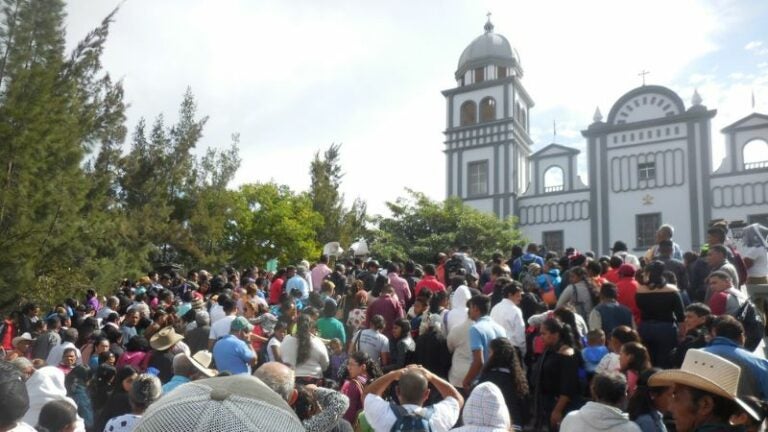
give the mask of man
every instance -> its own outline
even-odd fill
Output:
[[[192,357],[183,352],[175,355],[172,362],[173,375],[170,381],[162,386],[163,394],[166,394],[181,385],[204,377],[212,377],[216,376],[216,371],[207,368],[211,361],[211,353],[207,351],[201,351]]]
[[[15,366],[8,362],[0,361],[0,392],[3,396],[3,400],[0,406],[0,430],[4,431],[27,432],[34,432],[36,429],[23,422],[22,419],[30,406],[30,402],[24,379]]]
[[[208,344],[208,350],[213,349],[215,343],[221,338],[229,334],[232,322],[235,320],[237,313],[236,303],[231,299],[223,295],[219,296],[219,302],[223,309],[225,316],[212,324],[210,328]]]
[[[285,291],[288,295],[292,295],[292,291],[297,290],[301,293],[301,299],[304,300],[308,299],[310,290],[308,281],[304,276],[307,270],[303,267],[295,268],[289,265],[286,277],[285,287]]]
[[[129,310],[126,314],[122,324],[120,330],[123,336],[122,339],[124,345],[128,343],[130,339],[138,334],[136,327],[140,320],[140,313],[136,310]]]
[[[672,386],[672,395],[670,410],[675,421],[676,432],[735,432],[745,430],[740,427],[729,425],[730,417],[744,410],[758,418],[756,411],[747,405],[737,394],[737,386],[741,372],[739,366],[715,354],[695,349],[687,352],[682,367],[678,369],[661,371],[654,374],[649,378],[649,385],[655,387]]]
[[[685,336],[683,340],[673,352],[672,357],[672,365],[675,367],[680,367],[685,357],[686,352],[690,349],[696,349],[703,348],[707,345],[709,333],[708,324],[712,317],[711,309],[706,305],[702,303],[693,303],[686,307],[684,324]]]
[[[706,260],[711,274],[716,271],[723,271],[729,275],[733,287],[739,287],[740,285],[736,268],[727,260],[728,250],[724,245],[710,245],[709,249],[706,256]],[[708,303],[712,293],[711,288],[708,286],[705,299]]]
[[[37,338],[34,345],[31,358],[47,359],[53,347],[61,344],[61,337],[59,333],[61,326],[61,318],[56,314],[49,316],[46,320],[46,331]]]
[[[525,325],[522,312],[518,305],[519,305],[522,299],[522,287],[519,282],[510,280],[504,286],[502,293],[504,297],[501,301],[492,308],[490,316],[493,321],[504,328],[506,336],[514,346],[518,349],[520,354],[524,356],[526,352]]]
[[[670,271],[675,274],[677,281],[677,287],[682,292],[687,292],[690,297],[688,271],[681,259],[675,258],[674,250],[675,244],[670,240],[661,240],[658,244],[656,248],[654,259],[664,263],[665,270]]]
[[[328,276],[328,280],[329,280],[334,284],[335,290],[336,295],[343,297],[347,295],[347,279],[345,273],[346,267],[342,264],[336,264],[333,272]]]
[[[716,318],[712,330],[713,338],[704,351],[720,356],[737,365],[741,368],[741,377],[738,388],[738,395],[743,396],[752,396],[762,400],[768,399],[768,360],[759,357],[743,348],[745,336],[743,326],[733,317],[726,315]]]
[[[462,266],[466,272],[466,275],[470,275],[476,279],[479,279],[479,276],[477,272],[477,267],[474,259],[470,255],[471,251],[470,247],[466,245],[463,245],[458,248],[458,251],[453,254],[454,257],[459,257],[462,262]],[[446,278],[449,277],[446,273]],[[443,283],[447,283],[447,280]]]
[[[531,264],[537,264],[543,268],[544,262],[542,258],[537,254],[538,250],[538,246],[534,243],[529,243],[526,248],[526,253],[514,261],[511,269],[511,273],[514,279],[519,280],[520,273],[527,270]]]
[[[618,302],[618,289],[613,283],[607,282],[600,287],[600,303],[590,312],[588,325],[591,330],[599,329],[603,330],[606,335],[610,335],[614,328],[623,325],[633,328],[635,327],[634,319],[631,310]]]
[[[422,367],[411,365],[411,366],[393,371],[375,380],[365,388],[363,395],[365,416],[367,421],[375,431],[390,431],[399,422],[410,421],[411,425],[416,426],[428,423],[429,430],[436,432],[449,431],[458,420],[464,400],[457,390],[450,384]],[[396,392],[401,405],[388,402],[381,397],[392,383],[398,381]],[[430,394],[429,385],[432,384],[444,399],[432,406],[422,407]]]
[[[422,288],[427,288],[434,293],[440,291],[445,291],[446,289],[444,284],[437,279],[436,274],[436,270],[435,266],[431,264],[428,264],[423,267],[424,272],[424,276],[415,286],[415,294],[418,295]]]
[[[367,292],[371,292],[375,288],[376,280],[379,274],[379,270],[380,266],[377,260],[371,260],[366,263],[366,270],[361,272],[357,275],[357,279],[361,280],[363,282],[364,288]]]
[[[250,374],[252,366],[256,364],[257,358],[256,354],[253,350],[251,339],[253,329],[253,325],[249,323],[247,319],[243,317],[236,317],[231,323],[229,334],[220,339],[215,345],[213,349],[213,356],[217,369],[221,372],[227,371],[233,374]]]
[[[392,328],[395,321],[405,316],[404,310],[399,301],[394,297],[394,287],[389,284],[385,284],[381,290],[380,297],[368,306],[366,313],[365,327],[369,327],[371,318],[376,315],[380,315],[384,318],[386,325],[383,334],[390,339],[392,338]]]
[[[323,280],[332,273],[331,269],[328,266],[328,255],[322,255],[319,261],[316,265],[311,271],[311,279],[313,288],[315,292],[319,291]]]
[[[590,388],[594,401],[589,402],[577,411],[573,411],[564,418],[560,427],[561,432],[605,431],[620,432],[641,432],[640,426],[629,420],[628,415],[622,412],[622,408],[627,392],[627,381],[623,374],[596,374],[592,380]]]
[[[656,245],[650,247],[644,256],[645,262],[648,263],[658,258],[661,254],[660,247],[662,242],[670,242],[672,250],[670,254],[671,258],[679,261],[683,261],[683,252],[679,245],[672,240],[674,233],[674,228],[668,224],[664,224],[658,228],[655,235]]]
[[[629,253],[628,248],[626,243],[622,241],[616,241],[611,249],[612,255],[621,258],[623,263],[625,263],[633,265],[635,269],[641,268],[639,260],[636,256]]]
[[[112,313],[117,311],[119,307],[119,301],[118,297],[114,296],[110,296],[107,300],[106,305],[100,309],[98,311],[95,317],[98,319],[104,319]]]
[[[411,291],[407,281],[403,278],[399,276],[400,268],[397,263],[390,263],[387,269],[387,276],[389,284],[392,285],[400,303],[404,311],[411,300]]]
[[[473,383],[482,370],[490,355],[490,342],[494,339],[501,337],[506,337],[506,333],[505,329],[491,319],[489,315],[491,301],[489,297],[484,295],[477,295],[469,299],[467,304],[469,317],[475,323],[470,327],[469,334],[469,339],[470,349],[472,353],[472,361],[469,369],[463,380],[462,388],[466,390],[471,389]]]
[[[76,365],[82,365],[81,351],[75,346],[79,336],[77,329],[73,328],[67,328],[62,334],[62,343],[56,346],[52,347],[46,359],[46,363],[50,366],[56,366],[61,362],[64,351],[69,348],[74,348],[76,355]]]
[[[731,277],[728,273],[722,270],[718,270],[711,273],[708,278],[708,287],[710,295],[709,306],[713,315],[721,315],[726,314],[734,316],[740,307],[747,299],[746,294],[734,288]]]

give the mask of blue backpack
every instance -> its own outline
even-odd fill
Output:
[[[400,405],[390,402],[390,406],[396,417],[396,421],[390,430],[392,432],[431,432],[432,430],[429,420],[434,411],[431,406],[423,408],[419,413],[410,412]]]

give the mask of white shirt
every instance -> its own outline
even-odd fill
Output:
[[[114,417],[107,422],[104,429],[104,432],[130,432],[134,430],[138,424],[142,416],[138,415],[129,413],[121,416]]]
[[[235,320],[236,316],[234,315],[229,315],[219,320],[210,327],[209,340],[216,340],[229,334],[231,327],[231,323]]]
[[[226,313],[224,312],[223,307],[218,304],[213,304],[210,310],[210,319],[211,325],[212,325],[219,320],[225,317],[226,317]]]
[[[749,258],[753,261],[753,265],[747,269],[747,273],[748,277],[762,277],[768,275],[768,255],[764,247],[751,247],[749,248],[744,248],[743,257]]]
[[[385,335],[371,329],[363,329],[355,333],[351,342],[355,348],[356,351],[362,351],[368,354],[373,361],[379,364],[381,363],[380,357],[382,352],[390,353],[389,340]]]
[[[364,410],[366,419],[374,431],[387,431],[391,430],[397,420],[396,416],[388,402],[374,394],[368,394],[364,401]],[[441,432],[450,430],[458,420],[460,412],[459,404],[457,400],[450,396],[436,404],[432,405],[433,411],[429,421],[432,431],[437,432]],[[423,408],[417,405],[405,404],[401,406],[410,412],[417,412]]]
[[[296,365],[298,350],[298,338],[289,335],[284,338],[281,345],[282,357],[283,362],[294,368],[296,377],[307,377],[322,378],[324,371],[328,368],[329,362],[328,351],[321,339],[315,336],[311,336],[311,352],[308,358],[300,365]]]
[[[280,351],[281,343],[276,337],[271,337],[267,345],[267,353],[268,361],[272,362],[277,361],[274,355],[272,347],[277,347],[279,352]]]
[[[493,320],[504,328],[508,338],[512,345],[520,349],[522,354],[525,354],[526,349],[525,330],[525,324],[521,309],[510,300],[506,298],[492,308],[490,315]]]
[[[66,349],[70,348],[74,348],[76,352],[76,365],[82,365],[81,351],[71,342],[65,342],[53,347],[50,351],[48,356],[45,362],[50,366],[56,366],[61,363],[63,354]]]

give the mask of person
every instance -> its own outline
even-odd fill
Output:
[[[473,356],[470,344],[469,330],[475,322],[468,318],[460,324],[451,329],[446,339],[447,348],[452,354],[451,361],[451,365],[448,376],[449,381],[453,386],[458,388],[463,395],[468,395],[470,389],[463,389],[463,380],[470,368]],[[465,309],[467,303],[465,300]],[[465,314],[468,314],[468,310]]]
[[[286,335],[286,324],[282,321],[278,321],[275,325],[273,333],[267,344],[267,361],[272,362],[282,362],[282,358],[281,351],[280,347],[283,340]]]
[[[669,252],[668,256],[672,259],[682,261],[683,259],[683,252],[681,247],[672,240],[674,233],[674,227],[669,224],[663,224],[656,230],[655,239],[656,244],[647,250],[644,256],[645,262],[650,262],[664,255],[662,251],[662,243],[669,243]]]
[[[641,432],[666,432],[667,430],[664,420],[664,413],[669,411],[671,400],[671,387],[667,386],[651,386],[648,382],[650,377],[662,370],[659,368],[651,368],[640,374],[635,393],[628,399],[627,410],[630,420],[634,421],[640,428]]]
[[[87,385],[90,375],[89,369],[81,364],[73,368],[70,373],[65,376],[65,385],[67,392],[67,396],[71,398],[77,405],[77,413],[83,420],[84,424],[87,429],[91,429],[94,424],[94,412],[90,395],[88,394]]]
[[[424,275],[420,281],[415,285],[414,290],[417,293],[421,292],[422,288],[426,288],[433,292],[443,291],[447,290],[445,286],[436,276],[436,270],[435,266],[431,264],[428,264],[423,267]]]
[[[172,365],[175,352],[176,345],[182,343],[184,336],[177,334],[172,326],[168,326],[163,328],[151,336],[149,343],[151,350],[145,358],[142,366],[142,370],[146,370],[150,367],[157,369],[158,373],[157,375],[162,383],[167,383],[173,375],[173,369]]]
[[[129,398],[129,394],[133,382],[138,375],[137,371],[132,366],[126,366],[117,370],[114,380],[114,385],[113,390],[103,408],[100,412],[96,419],[94,430],[99,431],[103,431],[106,424],[111,418],[130,413],[131,409]]]
[[[382,332],[387,338],[392,338],[392,327],[395,321],[405,316],[403,308],[394,294],[394,287],[389,284],[385,284],[381,289],[380,297],[369,305],[366,314],[366,327],[369,327],[371,318],[376,315],[380,315],[384,318],[385,326]]]
[[[190,353],[193,355],[202,350],[207,350],[210,331],[210,316],[208,312],[203,310],[196,311],[194,320],[195,324],[195,328],[187,330],[184,334],[185,339],[184,339],[190,350]]]
[[[167,394],[181,385],[185,383],[193,381],[202,377],[212,377],[216,375],[216,371],[207,368],[211,364],[212,355],[210,352],[203,350],[191,356],[183,352],[175,355],[173,359],[173,375],[170,381],[162,386],[163,393]]]
[[[53,366],[58,365],[62,359],[63,354],[66,349],[71,348],[75,348],[76,359],[75,364],[79,365],[82,364],[82,356],[80,350],[76,347],[75,343],[78,339],[79,333],[77,329],[73,328],[68,328],[62,332],[61,337],[62,341],[61,344],[52,347],[47,358],[45,359],[47,364]]]
[[[760,224],[751,224],[743,229],[742,241],[744,245],[743,252],[743,258],[747,273],[746,285],[749,287],[768,284],[768,229]]]
[[[335,302],[326,300],[324,303],[322,318],[318,319],[316,324],[319,336],[324,339],[330,340],[336,338],[340,340],[344,344],[346,344],[346,331],[342,322],[336,318],[337,308]]]
[[[558,300],[556,306],[559,307],[569,303],[574,307],[576,312],[583,317],[588,317],[593,308],[597,302],[597,290],[594,286],[586,270],[582,267],[576,267],[570,269],[566,274],[569,284],[563,291]]]
[[[350,355],[358,351],[366,352],[370,356],[373,361],[382,366],[389,364],[390,356],[390,349],[389,338],[383,334],[385,323],[384,317],[380,315],[374,315],[370,321],[370,328],[357,331],[351,340],[348,351]]]
[[[363,289],[359,287],[363,282],[357,281],[353,285],[353,289],[350,293],[353,299],[350,303],[350,308],[345,322],[350,336],[355,332],[361,329],[366,328],[365,324],[367,319],[367,315],[368,293]],[[357,291],[353,291],[358,287]]]
[[[469,310],[469,317],[474,323],[469,330],[469,343],[472,354],[472,361],[468,370],[462,382],[462,388],[468,391],[481,372],[490,355],[490,342],[499,337],[506,337],[506,330],[491,319],[489,315],[490,309],[490,297],[483,295],[475,295],[466,303]]]
[[[303,265],[298,267],[288,267],[288,272],[286,281],[284,285],[286,294],[291,295],[295,291],[299,292],[299,297],[302,301],[308,299],[310,290],[310,286],[309,286],[311,279],[308,280],[305,276],[307,269]]]
[[[65,400],[53,400],[42,406],[36,428],[38,432],[70,432],[75,430],[77,419],[77,409]]]
[[[721,315],[726,314],[735,316],[741,306],[747,299],[746,294],[733,286],[733,282],[730,275],[726,272],[721,270],[711,272],[708,278],[708,284],[710,296],[708,305],[713,315]]]
[[[0,407],[0,430],[19,432],[35,432],[34,428],[22,420],[30,405],[29,396],[25,385],[24,378],[17,368],[9,362],[4,361],[0,361],[0,394],[4,395]]]
[[[545,261],[543,269],[536,279],[538,286],[538,293],[543,302],[547,305],[548,308],[554,308],[557,302],[557,291],[562,282],[560,271],[557,261],[553,259]]]
[[[676,258],[674,251],[675,244],[670,240],[661,240],[658,245],[658,253],[655,259],[656,259],[664,263],[666,271],[670,271],[674,274],[677,281],[676,285],[681,292],[688,293],[690,296],[690,288],[688,272],[685,264],[682,260],[682,254],[680,254],[680,258]]]
[[[438,314],[428,313],[422,322],[419,337],[415,340],[414,363],[419,364],[431,372],[442,378],[447,377],[450,367],[450,362],[451,356],[447,346],[446,338],[442,329],[442,325],[443,321]]]
[[[61,320],[57,313],[46,318],[46,331],[38,336],[32,349],[31,358],[47,359],[51,349],[61,343],[61,336],[58,334],[61,327]]]
[[[240,316],[231,321],[229,334],[218,340],[214,346],[212,353],[216,366],[219,371],[225,371],[235,374],[250,374],[252,366],[256,365],[257,357],[250,342],[252,336],[253,326],[245,317]]]
[[[344,414],[344,417],[351,425],[356,426],[358,414],[363,409],[363,394],[365,386],[372,380],[379,378],[382,374],[381,370],[375,362],[364,352],[358,351],[350,356],[348,361],[345,375],[342,377],[343,383],[339,391],[349,398],[349,407]]]
[[[411,302],[412,293],[407,281],[399,275],[400,271],[400,266],[396,263],[390,263],[387,268],[387,276],[389,284],[393,286],[396,295],[403,309],[406,310],[406,308]]]
[[[54,400],[60,400],[70,404],[73,408],[77,409],[77,405],[74,400],[67,396],[67,392],[64,373],[56,367],[50,366],[44,366],[34,371],[30,377],[25,382],[27,393],[29,397],[29,408],[23,417],[23,421],[28,424],[36,424],[43,406],[47,403]],[[78,416],[76,420],[76,425],[75,430],[80,431],[84,431],[85,427],[83,419]],[[3,404],[5,399],[5,395],[3,395]]]
[[[92,377],[88,385],[88,392],[91,399],[91,403],[94,414],[94,422],[98,419],[113,390],[117,371],[114,366],[106,364],[101,364],[93,373]]]
[[[498,386],[491,382],[483,382],[474,388],[466,401],[462,415],[463,426],[452,429],[453,431],[466,432],[489,431],[498,432],[512,430],[512,420],[509,413],[505,408],[505,398]]]
[[[584,367],[588,377],[594,375],[598,366],[604,357],[609,354],[609,351],[605,344],[606,343],[605,332],[601,329],[597,328],[589,331],[587,335],[587,346],[582,351],[582,355],[584,363]]]
[[[668,284],[666,279],[663,275],[665,265],[659,261],[654,261],[648,264],[641,275],[642,282],[637,291],[636,297],[637,305],[641,312],[641,320],[638,330],[641,337],[650,354],[652,364],[659,367],[666,368],[671,366],[671,352],[677,345],[677,323],[684,320],[683,302],[679,291],[674,285]]]
[[[739,366],[717,355],[701,350],[694,349],[688,351],[680,369],[663,370],[653,374],[647,382],[652,386],[672,386],[672,399],[670,410],[674,419],[677,432],[732,432],[743,431],[742,427],[729,425],[730,417],[744,409],[754,417],[759,417],[758,413],[737,396],[741,370]]]
[[[237,311],[236,302],[224,294],[219,295],[217,304],[219,305],[222,311],[222,316],[218,319],[214,321],[213,309],[211,309],[211,325],[208,340],[208,350],[212,350],[217,341],[230,333],[231,325],[237,316]]]
[[[627,245],[624,241],[616,241],[611,249],[613,256],[617,256],[621,259],[623,263],[631,264],[635,269],[639,269],[641,267],[639,259],[636,256],[629,253]]]
[[[528,383],[519,355],[509,340],[505,338],[496,338],[490,342],[490,356],[478,380],[480,384],[471,391],[474,395],[483,383],[489,382],[494,384],[501,392],[511,421],[516,427],[521,428],[526,424],[523,404],[529,393]],[[496,412],[492,408],[491,413]]]
[[[130,432],[134,431],[143,414],[150,405],[159,399],[163,392],[160,380],[153,375],[147,374],[143,374],[137,376],[133,382],[129,394],[129,399],[131,407],[131,412],[111,419],[105,424],[104,432]]]
[[[594,400],[586,403],[580,410],[569,413],[563,420],[560,428],[561,432],[605,431],[620,432],[641,432],[639,426],[630,420],[627,415],[621,410],[627,391],[627,381],[622,375],[609,375],[597,374],[591,382],[591,392]]]
[[[397,423],[408,421],[412,424],[428,424],[429,430],[436,432],[441,432],[450,430],[458,420],[464,400],[457,390],[447,382],[422,367],[412,365],[405,368],[389,372],[366,386],[363,397],[364,403],[364,413],[366,420],[375,431],[390,431]],[[400,405],[388,402],[381,397],[393,382],[397,382],[396,392]],[[422,406],[429,397],[429,385],[433,385],[443,399],[439,402],[426,407]]]
[[[348,361],[349,356],[340,340],[336,338],[330,340],[328,344],[329,358],[329,366],[325,373],[325,377],[328,378],[334,382],[338,379],[339,375]]]
[[[709,269],[709,275],[716,271],[721,271],[727,273],[730,277],[733,287],[740,287],[740,282],[736,268],[728,259],[730,251],[727,247],[721,244],[717,244],[715,245],[710,245],[705,258]],[[712,294],[711,286],[706,289],[705,300],[708,302]]]
[[[326,255],[321,255],[321,256],[318,262],[310,272],[311,277],[312,285],[315,291],[320,291],[323,282],[333,271],[328,267],[329,257]]]
[[[451,330],[455,327],[461,324],[468,319],[468,314],[467,301],[472,297],[469,288],[465,285],[463,277],[461,282],[453,292],[451,296],[451,308],[446,317],[445,328],[446,334],[450,334]]]
[[[613,283],[607,282],[600,287],[600,302],[592,311],[589,316],[589,328],[593,330],[598,329],[602,330],[606,333],[610,334],[614,328],[621,325],[625,325],[634,328],[634,319],[631,310],[618,302],[618,289]]]
[[[150,349],[149,341],[142,336],[134,336],[126,345],[126,351],[121,355],[116,364],[117,369],[130,365],[138,371],[143,371],[143,367],[146,363],[146,358]]]
[[[696,302],[691,304],[686,307],[684,325],[685,334],[684,338],[678,345],[673,352],[672,357],[672,366],[679,368],[682,364],[687,350],[693,348],[697,349],[705,347],[708,343],[709,331],[709,326],[712,320],[712,314],[710,309],[706,304]]]
[[[410,363],[409,359],[413,358],[416,346],[415,342],[411,336],[411,327],[410,322],[406,319],[401,319],[396,321],[393,330],[393,337],[390,341],[390,362],[382,368],[386,372],[397,369],[401,369]]]
[[[651,368],[648,350],[640,342],[628,342],[621,347],[619,358],[620,371],[627,376],[627,391],[630,396],[634,393],[639,376],[646,370]]]
[[[30,333],[26,332],[22,334],[13,338],[12,341],[13,350],[6,353],[5,358],[6,361],[12,361],[17,358],[21,357],[26,358],[30,355],[30,348],[35,340],[35,339]]]
[[[554,318],[549,318],[540,325],[540,335],[545,348],[544,352],[540,357],[533,373],[534,395],[534,421],[537,429],[541,430],[548,426],[551,430],[558,430],[563,418],[571,411],[577,409],[581,406],[581,386],[579,374],[579,369],[581,365],[581,354],[575,349],[576,343],[573,337],[574,332],[569,325],[565,324]]]
[[[522,298],[522,286],[519,282],[510,280],[509,283],[505,284],[502,290],[504,298],[491,309],[490,315],[491,319],[504,328],[507,338],[513,344],[523,357],[526,352],[525,323],[523,317],[522,312],[518,306]]]
[[[324,371],[329,367],[329,361],[328,352],[321,339],[313,334],[314,323],[306,314],[302,314],[299,318],[297,331],[295,335],[290,335],[285,337],[281,345],[281,351],[283,362],[295,369],[297,382],[305,384],[313,384],[322,383],[323,375]]]

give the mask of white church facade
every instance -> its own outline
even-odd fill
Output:
[[[711,120],[717,113],[703,105],[701,97],[695,92],[688,108],[677,93],[663,86],[648,85],[633,89],[619,98],[605,117],[597,109],[592,123],[581,132],[587,143],[588,180],[584,182],[577,173],[578,150],[558,144],[551,144],[535,152],[531,151],[530,113],[535,103],[522,84],[523,72],[519,55],[489,21],[485,26],[485,33],[474,40],[461,55],[456,73],[457,87],[443,91],[447,105],[447,126],[445,131],[446,179],[447,196],[459,196],[468,205],[504,218],[515,216],[528,239],[560,252],[570,246],[606,254],[615,240],[624,240],[631,250],[644,251],[654,242],[654,233],[662,223],[675,226],[675,239],[685,250],[696,249],[706,242],[706,230],[710,220],[722,218],[731,221],[758,222],[768,225],[768,115],[754,113],[723,129],[726,140],[726,155],[717,169],[712,170]]]

